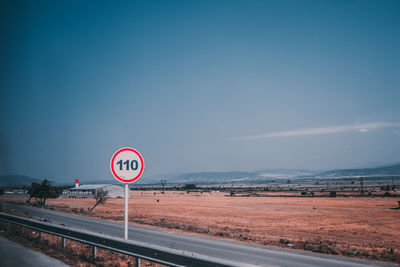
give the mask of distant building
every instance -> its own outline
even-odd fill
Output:
[[[61,197],[68,198],[88,198],[95,197],[97,191],[99,190],[103,190],[107,192],[107,198],[113,198],[124,197],[124,187],[116,185],[108,184],[93,184],[83,185],[79,186],[79,183],[76,183],[76,186],[63,191]]]

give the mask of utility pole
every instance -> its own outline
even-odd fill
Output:
[[[392,176],[392,190],[396,190],[395,189],[394,176]]]
[[[360,194],[363,195],[364,194],[363,185],[363,177],[358,178],[360,179]]]

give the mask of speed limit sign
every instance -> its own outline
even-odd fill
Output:
[[[144,163],[142,155],[135,149],[128,147],[124,147],[115,152],[111,159],[110,164],[110,168],[113,175],[116,179],[125,184],[124,203],[124,239],[128,239],[128,200],[130,192],[128,183],[134,182],[138,180],[142,174],[144,169]]]
[[[125,183],[129,183],[134,182],[138,180],[142,174],[144,169],[144,163],[142,155],[136,149],[128,147],[124,147],[115,152],[111,159],[110,165],[111,171],[115,178],[121,182]]]

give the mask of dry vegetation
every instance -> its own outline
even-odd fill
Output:
[[[165,228],[171,231],[182,231],[202,235],[233,239],[254,243],[300,249],[331,254],[395,262],[400,264],[400,224],[400,210],[395,209],[400,198],[339,197],[335,198],[305,197],[230,197],[225,193],[220,192],[206,193],[188,193],[180,191],[166,191],[164,195],[159,192],[145,191],[132,191],[129,206],[130,224],[144,224],[149,226]],[[110,199],[103,205],[99,205],[91,214],[86,211],[93,206],[94,199],[50,199],[47,208],[110,220],[123,220],[123,199]]]

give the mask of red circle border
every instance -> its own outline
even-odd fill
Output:
[[[144,161],[142,155],[135,149],[128,147],[124,147],[115,152],[111,160],[110,167],[113,174],[115,178],[121,182],[126,183],[130,183],[135,181],[139,179],[142,174],[144,170]],[[139,158],[141,162],[142,166],[140,171],[138,175],[132,179],[126,180],[122,178],[117,175],[114,169],[114,161],[117,155],[124,151],[130,151],[136,154]]]

